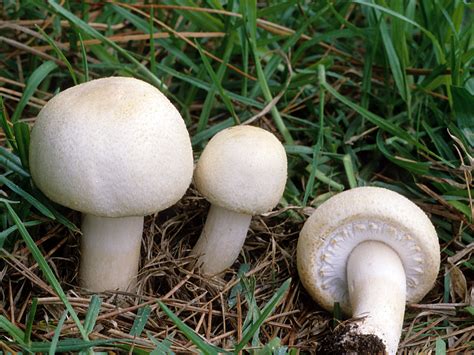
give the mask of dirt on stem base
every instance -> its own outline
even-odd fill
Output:
[[[371,334],[358,334],[358,326],[355,322],[348,324],[343,324],[337,327],[328,334],[319,344],[318,349],[318,353],[327,354],[385,354],[385,347],[381,339],[375,335]]]

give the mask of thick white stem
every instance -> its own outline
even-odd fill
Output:
[[[237,258],[244,243],[248,230],[252,216],[232,211],[215,205],[211,205],[204,228],[198,241],[190,254],[199,256],[197,263],[203,273],[212,275],[220,273],[233,264]]]
[[[81,256],[79,277],[81,286],[94,292],[100,292],[108,290],[135,291],[139,263],[144,217],[132,217],[114,218],[100,217],[84,213],[82,223]]]
[[[352,251],[347,264],[347,275],[349,294],[354,318],[361,317],[366,317],[357,323],[358,327],[355,331],[359,334],[373,334],[379,337],[385,345],[387,353],[396,354],[402,330],[406,297],[406,279],[403,265],[397,253],[384,243],[373,241],[368,241],[360,244]]]

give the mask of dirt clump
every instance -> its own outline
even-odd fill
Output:
[[[351,323],[347,324],[342,324],[338,326],[322,339],[318,347],[318,353],[325,354],[385,354],[385,347],[381,339],[375,335],[371,334],[358,334],[357,331],[358,325],[355,323]]]

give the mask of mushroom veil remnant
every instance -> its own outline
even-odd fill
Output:
[[[396,354],[401,333],[406,302],[412,303],[420,301],[433,286],[440,267],[440,251],[436,231],[428,218],[422,210],[402,195],[386,189],[373,187],[360,187],[340,193],[323,203],[306,222],[301,232],[297,248],[297,266],[302,283],[313,298],[326,309],[331,310],[335,302],[339,302],[343,311],[356,319],[340,342],[347,338],[347,344],[361,342],[368,336],[375,336],[381,341],[386,352],[390,354]],[[344,349],[348,352],[357,350],[349,347]]]
[[[203,152],[197,164],[194,175],[194,181],[197,188],[212,204],[203,230],[197,243],[192,251],[193,255],[199,256],[198,265],[204,274],[216,274],[221,272],[231,265],[237,258],[244,243],[252,216],[257,214],[261,214],[270,210],[277,205],[284,191],[287,177],[287,162],[285,150],[279,140],[271,133],[263,129],[251,126],[236,126],[222,131],[215,135],[209,142]]]
[[[183,196],[192,179],[193,159],[190,138],[181,115],[169,100],[157,89],[144,81],[123,77],[111,77],[91,81],[68,89],[57,95],[46,104],[39,114],[31,135],[30,154],[31,173],[36,186],[53,201],[73,209],[83,212],[81,247],[80,282],[83,287],[98,292],[106,290],[134,290],[138,270],[144,215],[155,213],[172,205]]]

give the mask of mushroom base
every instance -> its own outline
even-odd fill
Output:
[[[79,275],[81,287],[85,288],[94,292],[102,292],[108,290],[116,290],[133,292],[136,287],[136,277],[138,272],[144,217],[130,217],[116,218],[100,217],[84,213],[82,222],[81,257]]]
[[[200,268],[202,273],[212,275],[220,273],[233,264],[240,252],[244,243],[252,217],[251,215],[235,212],[213,204],[209,211],[204,228],[198,241],[192,251],[191,255],[199,256],[197,264]]]
[[[347,281],[350,301],[353,313],[354,323],[358,327],[350,333],[352,339],[357,334],[361,335],[360,339],[364,339],[366,335],[374,335],[381,339],[385,345],[387,354],[396,354],[402,329],[406,298],[406,278],[404,269],[400,258],[394,250],[386,244],[376,241],[368,241],[360,244],[351,252],[347,264]]]

